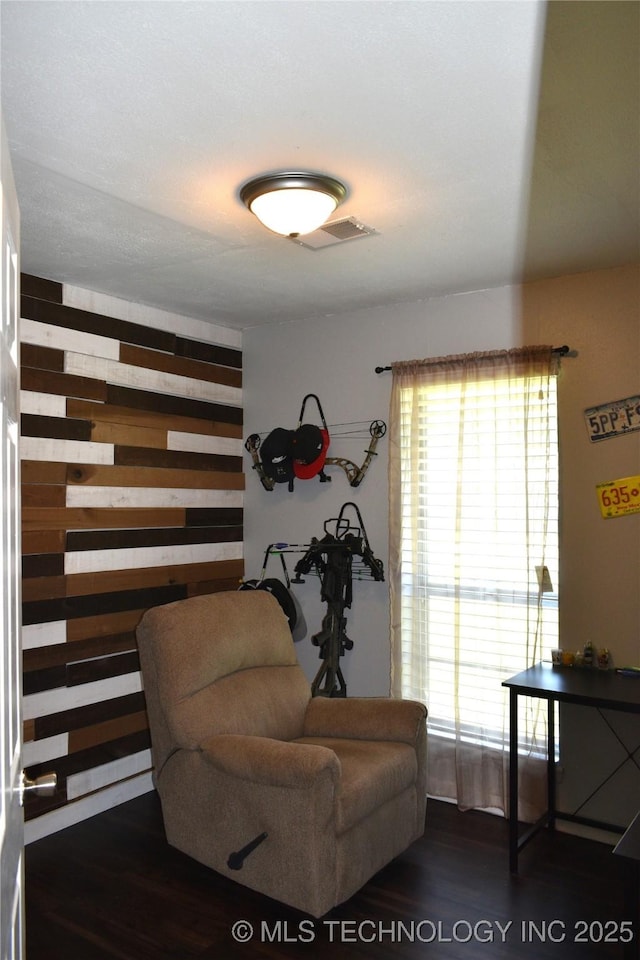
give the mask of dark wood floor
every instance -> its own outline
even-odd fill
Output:
[[[26,847],[26,910],[27,960],[234,960],[314,957],[318,960],[346,958],[464,960],[515,958],[577,960],[623,958],[622,945],[603,941],[617,936],[623,916],[623,864],[606,845],[561,834],[538,836],[521,855],[520,876],[508,874],[506,821],[480,812],[461,813],[448,804],[429,801],[425,836],[377,875],[357,895],[321,920],[313,920],[221,877],[165,845],[158,796],[151,793]],[[246,935],[244,920],[253,926],[253,935],[243,944],[234,940],[233,931]]]

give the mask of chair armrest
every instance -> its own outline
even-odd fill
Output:
[[[236,778],[255,783],[280,787],[292,787],[304,789],[313,786],[325,771],[336,783],[340,775],[340,762],[333,751],[323,746],[275,740],[270,738],[235,734],[222,734],[211,737],[200,746],[207,765]]]
[[[386,698],[331,698],[315,697],[310,700],[304,720],[304,737],[318,737],[397,741],[414,745],[426,721],[427,711],[425,705],[417,701]]]

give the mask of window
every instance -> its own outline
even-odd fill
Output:
[[[508,698],[501,681],[539,660],[558,644],[558,455],[555,364],[550,348],[532,348],[523,356],[521,351],[474,355],[415,365],[395,365],[391,425],[392,455],[391,468],[392,630],[395,693],[427,702],[431,745],[436,737],[434,775],[449,745],[468,763],[482,763],[489,750],[505,755],[508,748]],[[521,698],[520,736],[522,753],[534,759],[546,756],[546,717],[538,702]],[[495,790],[488,801],[471,805],[496,806]],[[444,780],[460,779],[449,772]]]

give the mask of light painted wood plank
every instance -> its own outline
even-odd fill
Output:
[[[139,692],[143,689],[140,673],[132,673],[67,688],[63,687],[23,696],[23,718],[27,720],[45,716],[67,710],[89,705]]]
[[[57,758],[66,756],[68,753],[69,733],[65,733],[40,740],[34,740],[23,743],[23,765],[25,768],[36,764],[49,761]]]
[[[236,456],[242,456],[244,452],[243,440],[223,437],[210,437],[199,434],[170,430],[167,435],[167,449],[177,451],[200,452],[212,454],[220,454]]]
[[[113,339],[56,325],[48,324],[27,318],[21,318],[21,341],[27,343],[114,360],[118,360],[120,348],[120,341]]]
[[[84,486],[68,486],[67,491],[67,507],[127,508],[146,507],[166,508],[175,507],[186,508],[243,507],[243,492],[234,490],[196,490],[173,488],[139,488]]]
[[[23,531],[39,531],[57,529],[65,530],[100,529],[121,529],[155,527],[181,527],[185,525],[185,513],[183,508],[128,508],[116,509],[87,507],[69,508],[25,508],[22,512],[22,521]]]
[[[111,550],[91,550],[66,553],[64,559],[65,575],[121,570],[130,570],[171,565],[202,563],[242,559],[243,546],[241,542],[222,542],[115,549]],[[135,578],[132,574],[131,581],[133,587]]]
[[[245,489],[245,474],[222,471],[186,470],[158,467],[104,466],[98,465],[78,465],[69,468],[67,472],[67,483],[71,485],[88,483],[94,486],[118,486],[129,487],[140,486],[152,488],[165,487],[201,489]]]
[[[83,463],[114,464],[114,448],[112,444],[46,438],[28,437],[22,437],[20,443],[21,458],[29,460],[43,460],[70,463],[79,462]]]
[[[65,373],[105,381],[109,383],[124,386],[187,398],[227,404],[240,407],[242,403],[242,389],[189,378],[124,364],[115,361],[67,351],[65,355]]]
[[[67,778],[67,796],[69,801],[75,800],[82,796],[101,790],[123,780],[150,770],[152,766],[150,749],[146,750],[105,763],[97,767],[74,774]]]
[[[242,335],[240,331],[193,318],[131,302],[67,284],[63,284],[63,303],[68,306],[174,333],[179,330],[181,336],[216,345],[228,346],[239,350],[242,345]]]
[[[66,398],[60,395],[49,394],[32,391],[21,390],[20,395],[20,409],[21,413],[37,415],[44,415],[58,417],[66,417]]]
[[[113,405],[96,401],[68,398],[66,410],[68,416],[81,419],[87,419],[144,426],[167,431],[171,430],[214,436],[230,437],[243,440],[243,426],[239,424],[205,420]]]
[[[98,814],[127,801],[152,791],[154,788],[151,771],[139,775],[118,783],[110,787],[44,814],[25,823],[25,844],[29,844]]]
[[[66,631],[67,625],[67,621],[62,620],[25,625],[22,628],[22,645],[23,649],[32,649],[40,647],[65,643],[67,639]]]

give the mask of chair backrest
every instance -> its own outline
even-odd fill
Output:
[[[302,735],[304,714],[311,695],[309,684],[298,663],[287,619],[275,598],[265,591],[233,591],[195,597],[147,610],[136,630],[156,769],[160,770],[170,753],[179,748],[194,749],[213,734],[236,733],[290,740]]]

